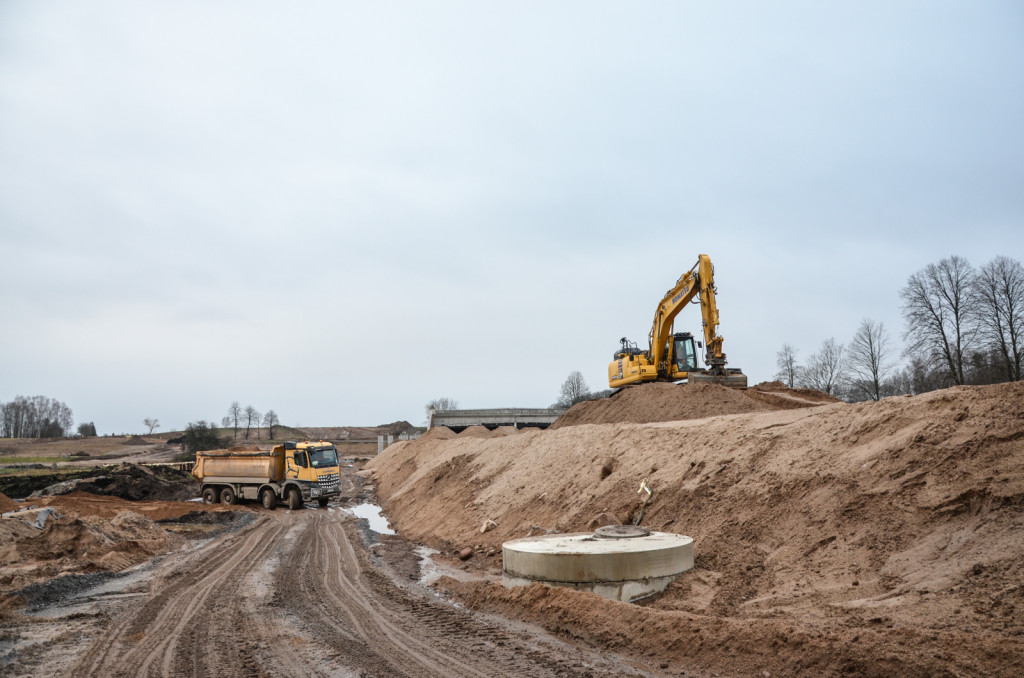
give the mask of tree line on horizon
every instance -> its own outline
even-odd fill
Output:
[[[0,438],[50,438],[63,437],[70,434],[73,424],[73,413],[70,407],[61,401],[40,395],[29,397],[19,395],[13,400],[7,403],[0,404]]]
[[[847,344],[839,343],[833,338],[826,339],[818,350],[801,365],[795,346],[785,343],[777,354],[777,379],[790,387],[813,388],[851,402],[878,399],[894,395],[917,394],[958,385],[981,385],[1021,381],[1024,358],[1024,268],[1019,261],[1000,255],[977,270],[965,258],[954,255],[915,272],[900,291],[904,346],[900,350],[882,323],[865,318]]]

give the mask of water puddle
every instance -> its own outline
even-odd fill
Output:
[[[365,519],[369,524],[369,528],[376,533],[386,535],[393,535],[398,534],[390,527],[386,518],[381,515],[381,507],[370,503],[364,503],[348,509],[358,518]]]
[[[420,558],[420,574],[419,583],[429,586],[444,576],[463,582],[489,580],[485,574],[465,571],[455,566],[435,561],[432,556],[438,554],[437,550],[421,545],[416,548],[415,552]]]

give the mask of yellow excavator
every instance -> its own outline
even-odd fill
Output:
[[[693,268],[679,278],[674,287],[667,292],[657,308],[649,337],[649,350],[643,351],[625,338],[620,339],[621,347],[608,367],[609,386],[613,388],[651,381],[672,381],[685,380],[689,383],[715,383],[737,388],[747,388],[747,378],[740,369],[726,368],[726,357],[722,350],[723,337],[716,333],[719,317],[716,302],[712,263],[708,255],[700,253],[698,261]],[[706,369],[699,369],[693,335],[689,332],[673,333],[673,318],[696,297],[699,301],[703,322]]]

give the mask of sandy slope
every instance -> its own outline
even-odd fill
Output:
[[[747,413],[667,422],[587,424],[494,437],[433,431],[418,440],[394,445],[370,464],[390,518],[405,536],[445,548],[481,545],[484,551],[533,528],[581,531],[597,513],[608,510],[627,523],[639,505],[636,489],[648,477],[655,493],[642,524],[695,537],[697,567],[674,583],[665,595],[642,606],[608,602],[591,595],[537,587],[508,592],[495,584],[448,582],[466,603],[534,619],[559,630],[605,646],[664,657],[679,664],[728,671],[810,671],[815,673],[1024,675],[1024,417],[1024,384],[964,388],[853,405],[839,403],[804,409],[757,408]],[[473,557],[480,567],[500,567],[500,555]],[[489,518],[499,527],[482,535],[478,528]],[[704,400],[714,394],[691,391]]]

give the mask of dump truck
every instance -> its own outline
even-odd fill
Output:
[[[649,336],[649,347],[644,351],[625,338],[620,339],[620,349],[614,353],[613,360],[608,366],[609,387],[614,388],[654,381],[678,381],[685,380],[689,383],[715,383],[736,388],[747,388],[747,378],[740,369],[726,367],[726,356],[722,349],[723,339],[716,331],[719,321],[712,262],[707,254],[700,254],[697,263],[677,280],[675,286],[666,292],[657,307]],[[702,347],[689,332],[673,333],[673,321],[683,307],[692,302],[700,304],[706,352],[704,357],[707,368],[701,369],[698,364],[696,349]]]
[[[285,501],[290,509],[298,509],[307,501],[316,500],[321,508],[327,506],[330,497],[340,495],[340,470],[336,448],[332,443],[323,441],[287,442],[268,451],[256,450],[222,450],[197,452],[192,474],[200,481],[202,501],[207,504],[220,503],[233,504],[242,499],[258,499],[266,509],[273,509],[279,501]]]

